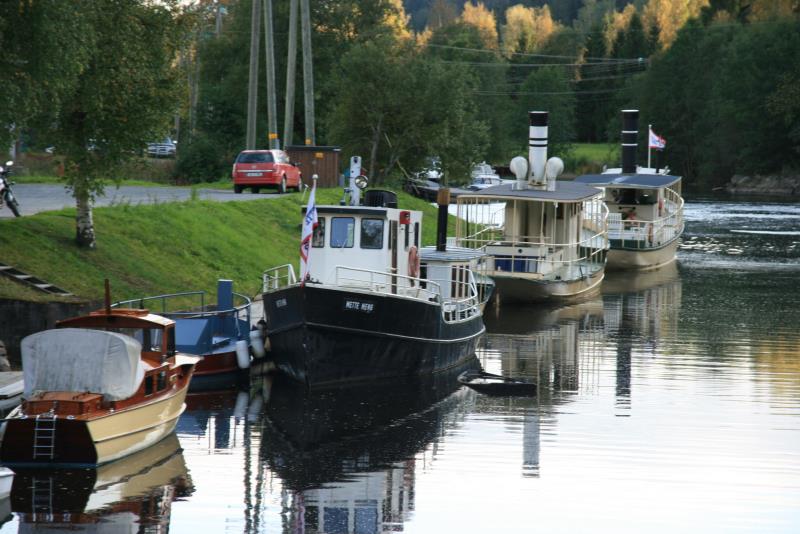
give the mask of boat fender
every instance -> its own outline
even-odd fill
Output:
[[[261,333],[260,329],[255,329],[250,331],[249,335],[250,339],[250,345],[252,349],[254,357],[257,359],[263,358],[265,355],[265,345]]]
[[[250,356],[249,352],[248,343],[246,340],[240,340],[236,342],[236,348],[237,362],[240,369],[246,369],[250,367]]]
[[[412,245],[409,249],[408,258],[408,276],[414,278],[418,278],[420,269],[420,260],[418,252],[417,247]]]
[[[233,413],[235,418],[239,419],[243,418],[246,414],[249,400],[249,396],[248,392],[244,391],[240,391],[237,396],[235,405]]]

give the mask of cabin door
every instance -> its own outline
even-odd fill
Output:
[[[393,275],[391,282],[391,290],[392,294],[397,294],[397,279],[395,275],[398,269],[398,221],[390,221],[390,236],[389,236],[391,252],[391,271]]]

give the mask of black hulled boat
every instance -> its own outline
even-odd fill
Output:
[[[297,280],[291,264],[273,268],[264,273],[263,304],[272,357],[278,369],[294,379],[311,387],[435,373],[458,366],[474,353],[478,340],[485,330],[482,319],[480,293],[469,261],[455,256],[450,270],[433,269],[437,274],[428,277],[426,265],[420,262],[421,212],[397,209],[397,196],[390,191],[372,190],[366,192],[363,204],[359,201],[360,192],[352,185],[343,206],[316,206],[318,221],[311,240],[309,278],[303,283]],[[445,223],[438,232],[437,247],[446,250],[447,199],[442,201],[439,216]]]

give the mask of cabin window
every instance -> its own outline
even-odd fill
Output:
[[[405,224],[404,227],[404,246],[405,250],[408,250],[410,242],[410,224]]]
[[[330,245],[333,248],[352,248],[354,245],[354,235],[355,219],[351,217],[333,217],[331,226]]]
[[[383,249],[383,239],[384,221],[381,219],[368,219],[366,218],[361,220],[361,228],[360,245],[362,249]]]
[[[321,216],[318,220],[317,226],[314,228],[312,238],[312,247],[317,248],[324,248],[325,232],[325,218]]]
[[[157,380],[156,391],[160,391],[166,388],[166,371],[161,371],[157,376]]]
[[[454,298],[462,298],[468,296],[468,281],[467,266],[460,264],[454,264],[451,270],[451,296]]]
[[[166,329],[167,335],[167,355],[172,356],[176,353],[175,338],[175,332],[174,327]]]
[[[150,352],[162,352],[163,329],[159,328],[108,328],[105,330],[117,333],[122,334],[135,339],[142,345],[142,350]]]
[[[145,396],[147,396],[152,395],[154,390],[153,387],[154,384],[153,375],[149,375],[145,377]]]
[[[419,222],[415,222],[414,225],[414,246],[418,248],[419,248],[419,236],[420,226]]]

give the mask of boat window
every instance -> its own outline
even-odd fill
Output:
[[[156,391],[160,391],[166,388],[166,371],[161,371],[157,376],[157,382]]]
[[[141,343],[143,351],[149,351],[162,352],[162,346],[163,330],[159,328],[151,328],[147,329],[139,328],[106,328],[107,331],[115,332],[121,334],[134,338]]]
[[[312,247],[317,248],[324,248],[325,232],[325,218],[321,216],[318,220],[317,226],[314,228],[312,238]]]
[[[408,250],[410,242],[410,224],[405,224],[404,227],[404,246],[405,250]]]
[[[419,222],[415,222],[414,225],[414,246],[418,248],[419,248],[419,235],[420,227]]]
[[[364,249],[383,249],[383,239],[384,221],[381,219],[368,219],[366,218],[361,220],[361,227],[360,246]]]
[[[619,204],[632,204],[636,203],[636,189],[623,189],[620,191]]]
[[[172,356],[176,353],[175,338],[175,332],[174,327],[170,327],[166,330],[167,334],[167,355]]]
[[[355,219],[352,217],[333,217],[332,220],[331,229],[330,246],[333,248],[352,248],[354,245],[354,235]]]
[[[153,393],[153,375],[149,375],[145,377],[145,396],[152,395]]]

